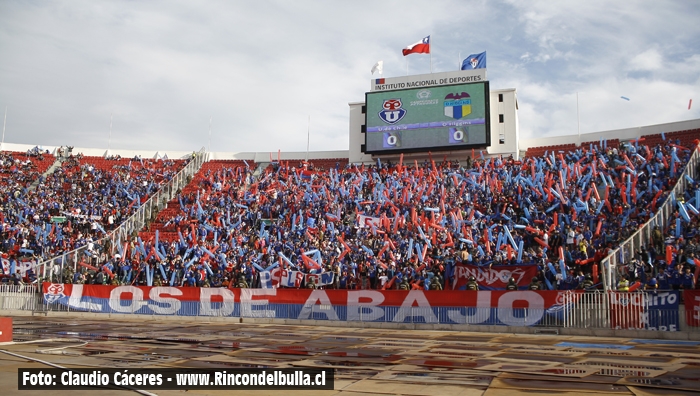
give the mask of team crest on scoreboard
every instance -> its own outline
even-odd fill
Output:
[[[432,94],[430,90],[424,89],[415,94],[418,99],[426,99],[430,98]]]
[[[406,110],[402,108],[402,104],[401,99],[388,99],[384,101],[383,106],[382,104],[383,110],[378,113],[380,118],[385,122],[389,124],[394,124],[401,120],[405,116],[407,112]]]
[[[469,93],[463,92],[458,94],[452,93],[448,94],[445,98],[444,105],[444,112],[445,116],[455,119],[459,119],[468,115],[471,114],[471,99]]]

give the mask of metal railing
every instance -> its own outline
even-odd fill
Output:
[[[700,147],[696,147],[693,152],[684,170],[679,176],[678,180],[668,197],[658,210],[655,215],[651,218],[633,234],[616,248],[610,251],[609,255],[601,261],[603,273],[603,283],[606,291],[614,290],[618,281],[618,266],[623,265],[627,265],[634,257],[637,251],[643,246],[648,246],[651,242],[651,238],[654,227],[658,226],[662,231],[669,225],[671,216],[675,213],[676,207],[676,197],[681,197],[690,184],[684,175],[690,176],[694,181],[698,176],[698,167],[700,164]]]
[[[169,201],[176,195],[177,191],[186,186],[208,158],[208,154],[203,147],[200,151],[194,154],[194,158],[168,182],[164,184],[126,220],[105,236],[95,243],[103,246],[109,240],[111,247],[110,256],[115,253],[116,245],[124,243],[133,233],[142,229],[151,219],[153,215],[166,206]],[[55,283],[63,283],[64,268],[71,267],[76,272],[78,263],[89,260],[93,255],[87,250],[89,246],[85,245],[38,263],[35,272],[41,275],[41,279],[51,281]]]
[[[39,284],[26,284],[22,283],[17,285],[11,284],[0,284],[0,295],[10,295],[15,296],[19,294],[31,294],[35,295],[40,291],[38,290]]]
[[[43,295],[38,293],[38,284],[24,284],[14,285],[2,284],[0,287],[0,309],[5,310],[18,310],[35,311],[43,304],[42,301]]]

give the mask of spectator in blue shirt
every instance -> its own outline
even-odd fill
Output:
[[[682,282],[682,275],[681,270],[679,266],[674,264],[674,266],[673,264],[669,273],[669,282],[672,289],[677,291],[680,290]]]
[[[685,290],[693,290],[695,287],[695,281],[693,273],[692,274],[691,269],[688,265],[685,269],[685,272],[682,277],[681,282],[682,288]]]
[[[660,266],[659,272],[656,277],[656,279],[658,282],[658,289],[661,290],[670,290],[669,275],[670,274],[666,271],[666,267],[665,264]]]

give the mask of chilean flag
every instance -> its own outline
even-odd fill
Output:
[[[427,36],[420,41],[416,43],[410,45],[402,50],[404,56],[415,53],[430,53],[430,36]]]

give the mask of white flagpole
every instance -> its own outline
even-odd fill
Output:
[[[213,116],[210,116],[209,131],[209,146],[208,151],[211,152],[211,129]]]
[[[429,56],[430,54],[430,73],[432,73],[432,41],[432,34],[430,40],[429,46],[430,50]]]
[[[406,73],[407,77],[409,75],[408,62],[408,58],[409,57],[405,56],[406,60]]]
[[[461,70],[461,52],[459,52],[458,55],[458,69],[456,70]]]
[[[310,141],[310,115],[308,116],[307,137],[307,145],[306,158],[306,162],[308,162],[309,151]]]
[[[578,138],[578,142],[579,146],[581,145],[580,126],[579,104],[579,96],[577,91],[576,95],[577,103],[577,126]]]
[[[110,125],[108,143],[108,153],[110,152],[111,144],[112,125],[113,116],[112,112],[111,114],[110,112]]]
[[[7,110],[7,106],[6,106],[4,118],[3,127],[2,138],[2,142],[0,145],[0,150],[4,149],[4,142],[5,132],[6,122]]]

